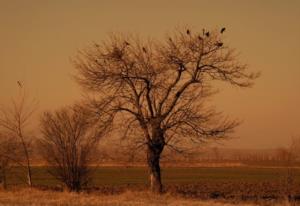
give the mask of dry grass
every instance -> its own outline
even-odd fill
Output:
[[[107,206],[127,206],[150,205],[191,206],[224,206],[239,205],[248,206],[261,205],[259,204],[253,204],[241,203],[233,204],[221,202],[211,201],[205,201],[193,199],[187,199],[168,194],[166,194],[159,196],[154,195],[147,192],[131,192],[129,191],[119,195],[100,195],[96,193],[78,193],[80,194],[64,192],[47,191],[43,191],[35,189],[14,189],[16,190],[4,191],[0,191],[0,205],[11,206],[27,206],[25,205],[34,206],[77,206],[81,205],[92,206],[100,205]],[[288,204],[276,204],[279,205],[290,205]],[[272,205],[277,205],[273,203]]]

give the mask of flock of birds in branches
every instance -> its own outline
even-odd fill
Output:
[[[203,35],[207,37],[211,36],[210,35],[210,32],[209,31],[205,31],[205,29],[203,29]],[[21,81],[17,81],[17,86],[18,84],[19,88],[23,88],[23,85]],[[223,46],[223,43],[222,42],[218,42],[217,41],[216,46],[221,47]],[[220,31],[221,35],[222,34],[225,32],[226,28],[224,26]],[[191,31],[188,29],[187,28],[186,33],[187,35],[191,35]],[[145,47],[142,48],[142,49],[145,54],[147,51]],[[201,41],[204,39],[200,36],[198,36],[198,39]],[[125,45],[128,46],[130,45],[130,42],[129,44],[126,40],[125,43]],[[171,42],[171,39],[170,40]]]
[[[128,46],[130,46],[130,43],[126,41],[124,41],[124,45],[126,46],[121,49],[115,47],[112,53],[112,56],[118,58],[118,59],[122,58],[123,53],[123,49]],[[205,37],[207,38],[211,36],[210,32],[203,29],[203,37],[199,35],[198,38],[201,41],[205,40],[202,38]],[[214,44],[218,47],[222,47],[223,46],[223,42],[218,41]],[[191,31],[192,30],[188,29],[186,30],[186,34],[190,36],[191,35]],[[221,28],[220,32],[222,35],[225,31],[226,29],[224,26],[223,28]],[[145,53],[147,53],[147,49],[144,47],[142,47],[142,51]],[[100,45],[96,44],[95,45],[96,47],[100,47]],[[172,40],[170,37],[169,40],[170,41],[172,42]]]
[[[210,35],[210,32],[209,31],[205,31],[205,29],[203,29],[203,35],[207,37],[211,36]],[[222,42],[218,42],[217,41],[216,46],[221,47],[223,46],[223,43]],[[224,26],[220,31],[221,35],[222,34],[225,32],[226,28]],[[188,28],[186,31],[187,35],[191,35],[191,32]],[[146,53],[147,53],[147,51],[145,47],[142,47],[143,52]],[[198,39],[201,41],[204,39],[202,38],[199,34]],[[126,41],[125,40],[125,45],[128,46],[131,44],[129,43]],[[172,41],[171,37],[169,40]]]
[[[203,35],[206,35],[204,36],[209,37],[210,36],[210,32],[209,31],[205,31],[205,29],[203,29]],[[223,46],[223,43],[222,42],[218,42],[215,44],[219,47]],[[224,26],[220,31],[221,34],[225,32],[226,28]],[[186,35],[191,35],[191,32],[188,28],[186,32],[188,34]],[[198,39],[201,41],[204,39],[200,36],[198,36]]]

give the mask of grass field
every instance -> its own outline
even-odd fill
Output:
[[[162,168],[164,189],[166,193],[181,197],[205,200],[217,199],[218,200],[225,200],[230,202],[241,201],[266,201],[281,200],[289,198],[300,199],[300,169],[292,169],[292,176],[287,174],[287,168],[254,168],[250,167],[214,168],[169,168]],[[93,182],[84,190],[90,193],[97,193],[107,195],[120,195],[129,191],[136,192],[143,191],[147,191],[148,183],[147,169],[143,167],[104,167],[93,169]],[[38,188],[45,190],[63,190],[60,182],[50,175],[45,167],[33,167],[33,184]],[[24,185],[24,181],[19,177],[26,177],[18,167],[9,172],[8,183],[11,188]]]
[[[229,180],[233,182],[240,181],[254,182],[269,181],[277,181],[285,176],[288,170],[284,168],[258,168],[244,167],[222,168],[175,168],[162,168],[162,176],[164,184],[191,184],[200,183],[204,181],[227,181]],[[92,186],[115,186],[132,184],[135,185],[146,185],[148,181],[147,169],[143,167],[105,167],[101,168],[93,169],[93,177]],[[58,185],[59,183],[55,178],[48,173],[46,167],[33,167],[33,182],[35,185],[52,186]],[[22,180],[24,176],[23,172],[18,168],[16,169],[11,169],[8,176],[8,184],[12,185],[19,184],[24,184]],[[295,181],[300,183],[300,169],[294,169],[293,177]]]

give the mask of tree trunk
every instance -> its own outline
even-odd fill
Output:
[[[23,144],[26,158],[27,175],[27,183],[29,187],[32,187],[32,174],[31,169],[29,156],[27,148],[26,148],[25,144]]]
[[[152,192],[157,193],[161,193],[162,191],[161,175],[160,170],[160,155],[157,154],[154,149],[149,146],[148,149],[147,156],[148,164],[150,179],[150,187]]]
[[[32,174],[31,170],[30,159],[28,149],[23,139],[23,136],[21,135],[22,142],[24,151],[25,152],[26,162],[27,166],[26,164],[27,170],[27,183],[29,187],[32,187]]]
[[[32,187],[32,177],[30,164],[28,162],[27,169],[27,182],[28,186]]]
[[[165,144],[164,141],[163,134],[161,130],[162,129],[157,129],[152,132],[152,139],[149,143],[148,141],[147,155],[147,159],[149,171],[150,179],[150,185],[151,191],[158,194],[162,193],[162,189],[163,189],[161,180],[160,161],[160,156]]]

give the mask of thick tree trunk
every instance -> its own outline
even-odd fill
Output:
[[[152,192],[157,193],[162,193],[162,189],[163,189],[161,180],[160,161],[160,156],[165,144],[162,131],[160,129],[156,129],[153,133],[152,140],[151,142],[148,142],[147,155],[147,159],[149,171],[150,179],[150,187]]]
[[[151,191],[157,193],[161,193],[162,191],[161,175],[160,168],[160,154],[157,154],[154,149],[150,146],[148,147],[147,158],[149,171],[150,179],[150,185]]]

